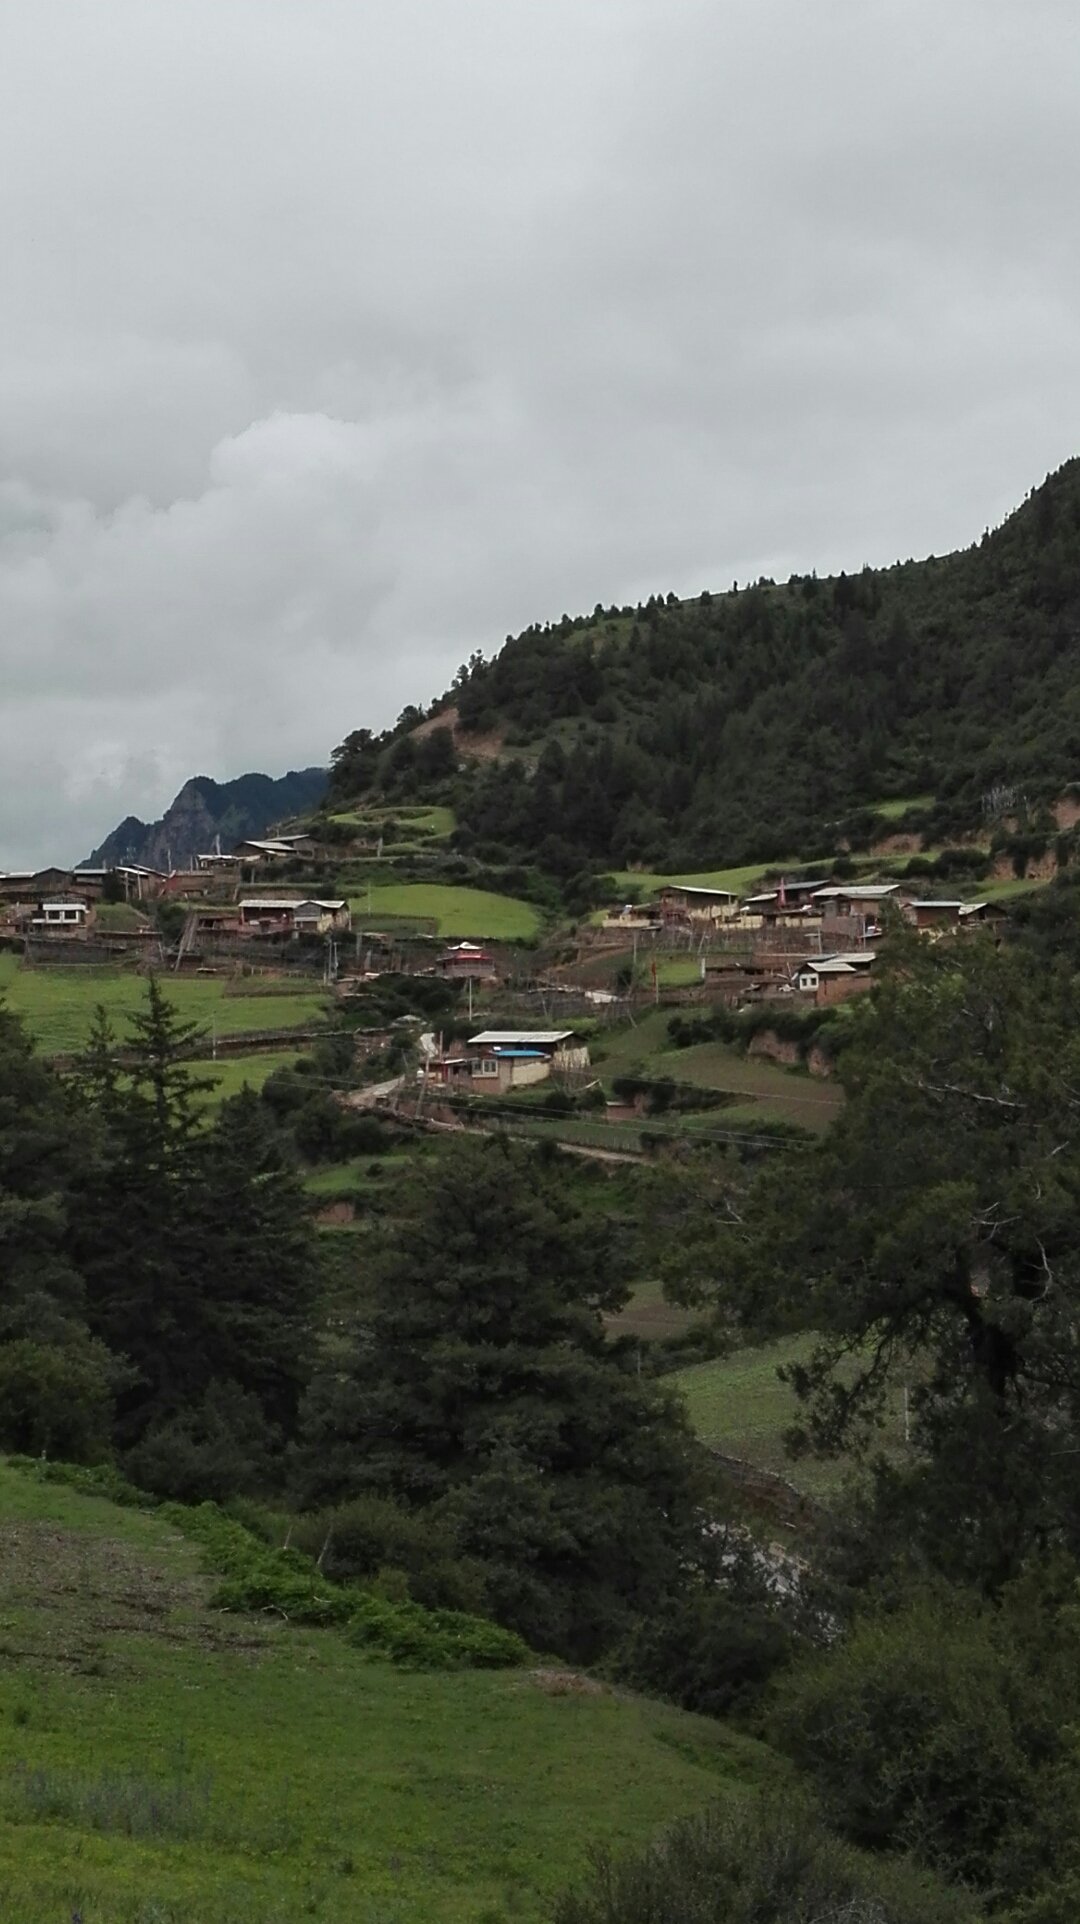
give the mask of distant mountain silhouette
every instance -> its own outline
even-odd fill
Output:
[[[126,817],[86,859],[86,866],[100,866],[129,861],[161,869],[187,867],[196,853],[212,849],[218,835],[225,850],[242,838],[264,835],[271,825],[305,813],[317,805],[326,791],[327,770],[312,767],[274,778],[261,773],[249,773],[222,784],[202,775],[188,779],[161,819],[148,824],[133,816]]]

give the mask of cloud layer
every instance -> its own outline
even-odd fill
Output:
[[[380,725],[444,687],[461,657],[530,622],[609,600],[944,549],[975,537],[1080,443],[1080,260],[1072,243],[1080,37],[1066,1],[930,0],[725,0],[547,0],[165,0],[8,9],[0,84],[0,230],[7,272],[0,314],[0,865],[83,853],[124,813],[156,814],[185,777],[320,761],[351,726]]]

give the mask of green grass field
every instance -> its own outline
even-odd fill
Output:
[[[16,957],[0,955],[0,992],[8,1008],[21,1017],[44,1054],[75,1052],[84,1044],[98,1004],[104,1007],[122,1037],[126,1020],[145,1005],[146,980],[132,973],[59,966],[29,970],[20,968]],[[314,1026],[328,1009],[328,999],[321,989],[299,990],[283,994],[227,994],[225,979],[162,976],[163,992],[183,1017],[223,1036],[257,1030]]]
[[[637,887],[642,895],[647,895],[669,884],[682,884],[744,892],[769,872],[799,866],[794,857],[790,863],[754,864],[694,873],[669,874],[631,870],[615,871],[614,878],[621,888]]]
[[[963,891],[965,899],[1001,902],[1025,895],[1047,886],[1052,877],[994,880],[971,885]]]
[[[887,822],[900,820],[909,809],[933,807],[936,798],[928,794],[919,794],[910,797],[893,799],[873,804],[871,811]]]
[[[799,1405],[791,1388],[777,1379],[777,1366],[805,1360],[813,1347],[814,1337],[802,1334],[759,1347],[742,1349],[724,1358],[690,1366],[667,1379],[682,1392],[694,1430],[712,1447],[781,1475],[811,1496],[826,1497],[837,1490],[850,1468],[845,1462],[810,1458],[791,1459],[784,1447],[784,1432],[798,1419]],[[881,1447],[892,1453],[903,1450],[903,1391],[896,1390],[881,1437]]]
[[[746,1795],[780,1768],[766,1749],[718,1725],[545,1666],[506,1672],[411,1673],[364,1655],[333,1632],[295,1630],[277,1618],[224,1618],[210,1611],[195,1549],[159,1519],[80,1495],[0,1465],[0,1916],[22,1924],[180,1924],[541,1924],[557,1891],[581,1873],[590,1845],[634,1843],[668,1820],[723,1795]]]
[[[696,1044],[684,1049],[671,1048],[668,1032],[671,1011],[658,1009],[638,1019],[635,1025],[603,1032],[594,1051],[602,1079],[608,1087],[617,1075],[636,1072],[729,1091],[748,1099],[738,1110],[716,1111],[712,1119],[718,1128],[751,1120],[786,1121],[817,1132],[825,1129],[838,1112],[844,1097],[837,1084],[782,1067],[766,1058],[744,1056],[731,1045],[718,1041]]]
[[[355,925],[360,928],[377,926],[379,915],[430,918],[436,922],[439,935],[449,938],[473,937],[519,941],[528,941],[540,930],[540,914],[530,903],[491,892],[446,883],[379,883],[350,901]]]
[[[290,1066],[299,1059],[296,1050],[254,1051],[239,1056],[197,1063],[192,1071],[200,1079],[212,1080],[215,1087],[205,1095],[208,1104],[215,1105],[249,1087],[258,1091],[270,1075],[280,1068]]]
[[[449,806],[429,805],[422,807],[397,807],[373,808],[369,810],[336,812],[328,819],[347,826],[377,831],[388,821],[392,821],[408,831],[427,838],[445,838],[451,834],[456,824],[455,812]]]

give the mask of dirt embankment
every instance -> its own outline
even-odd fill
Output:
[[[758,1032],[751,1039],[747,1048],[748,1056],[765,1057],[785,1067],[805,1066],[811,1075],[826,1078],[833,1074],[833,1065],[818,1044],[812,1044],[808,1051],[804,1062],[797,1043],[779,1036],[775,1031],[767,1029]]]
[[[485,761],[498,759],[504,751],[505,730],[496,729],[485,732],[468,732],[462,728],[457,707],[450,705],[419,724],[412,732],[413,738],[423,738],[441,729],[450,729],[456,753],[463,758]]]

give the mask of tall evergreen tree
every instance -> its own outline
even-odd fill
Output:
[[[372,1490],[419,1507],[452,1524],[462,1552],[483,1561],[498,1614],[540,1643],[581,1656],[593,1655],[634,1614],[684,1576],[704,1555],[701,1464],[680,1416],[663,1392],[637,1379],[628,1349],[606,1337],[604,1316],[626,1298],[622,1279],[605,1257],[604,1237],[571,1207],[535,1152],[503,1143],[463,1146],[450,1168],[428,1178],[377,1267],[374,1309],[359,1330],[347,1366],[317,1383],[308,1401],[297,1475],[303,1497],[316,1504]]]

